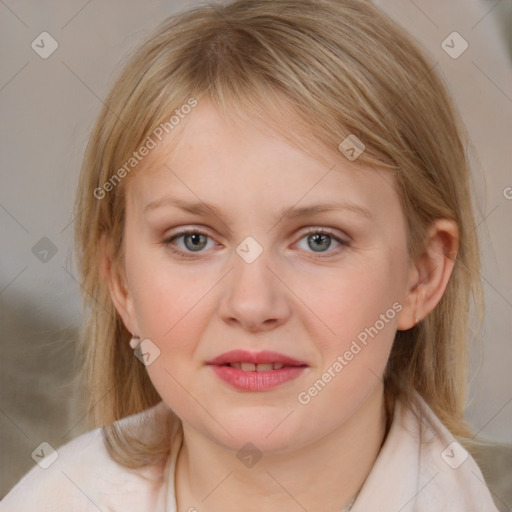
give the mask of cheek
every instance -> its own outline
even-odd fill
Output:
[[[390,250],[388,254],[375,253],[353,264],[350,269],[343,269],[333,274],[316,296],[316,311],[330,330],[320,327],[326,334],[320,337],[316,334],[313,325],[309,325],[310,336],[315,342],[321,357],[321,364],[308,384],[313,387],[303,389],[302,402],[315,401],[314,407],[328,407],[331,402],[355,405],[364,399],[382,378],[393,343],[396,331],[396,319],[402,308],[402,296],[400,292],[405,273],[406,257],[397,251],[393,254]],[[318,321],[315,326],[318,334]]]
[[[308,326],[310,338],[316,343],[317,350],[321,355],[320,364],[297,397],[298,402],[313,414],[313,410],[321,411],[331,407],[334,402],[343,406],[343,414],[350,416],[382,380],[396,332],[396,319],[402,308],[398,284],[401,278],[399,274],[403,269],[401,262],[395,259],[379,257],[372,265],[365,264],[346,271],[341,271],[324,286],[316,297],[316,311],[324,323],[330,327],[329,331],[323,328],[324,336],[318,336],[318,321]],[[332,421],[333,425],[340,419],[333,413],[326,421]]]
[[[171,264],[164,248],[132,243],[127,245],[126,266],[132,296],[139,326],[144,336],[161,342],[185,327],[192,327],[195,323],[190,321],[190,315],[196,307],[200,307],[200,300],[214,284],[214,280],[204,276],[199,280],[197,273],[187,272],[184,266]]]
[[[190,382],[191,376],[200,369],[201,361],[194,359],[198,344],[211,314],[208,294],[217,280],[207,275],[199,279],[177,266],[162,260],[161,255],[145,253],[141,250],[134,250],[131,255],[133,295],[134,304],[141,337],[148,338],[158,347],[159,355],[146,369],[153,385],[165,402],[181,417],[186,417],[190,408],[190,396],[187,391],[191,389]]]
[[[323,339],[321,349],[328,352],[345,350],[352,340],[358,338],[364,342],[365,333],[375,325],[379,332],[379,338],[393,338],[396,321],[396,315],[402,299],[400,283],[403,281],[404,263],[393,257],[380,257],[370,258],[334,272],[330,268],[328,279],[316,281],[325,284],[308,289],[314,291],[308,304],[312,304],[311,309],[328,329],[323,329],[326,335]]]

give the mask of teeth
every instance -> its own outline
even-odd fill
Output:
[[[257,364],[246,362],[234,362],[229,364],[232,368],[239,369],[243,371],[254,371],[261,372],[266,371],[277,370],[282,368],[285,366],[281,363],[265,363]]]
[[[256,367],[256,371],[259,372],[265,371],[269,371],[273,370],[273,364],[271,363],[267,363],[263,364],[257,364]]]

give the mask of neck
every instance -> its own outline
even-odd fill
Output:
[[[293,509],[320,510],[327,512],[341,512],[361,488],[373,465],[386,436],[386,412],[383,389],[380,383],[351,418],[326,436],[304,447],[277,454],[266,454],[251,468],[244,467],[233,452],[183,424],[183,443],[176,464],[175,486],[178,512],[194,511],[223,512],[231,510],[243,510],[249,512],[264,510],[270,512]]]

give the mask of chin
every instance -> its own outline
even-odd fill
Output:
[[[213,438],[219,443],[238,452],[241,448],[250,443],[262,452],[282,452],[290,448],[292,441],[300,436],[300,430],[295,426],[296,419],[286,418],[290,411],[283,409],[281,414],[276,415],[275,408],[254,407],[251,412],[248,407],[243,410],[233,410],[229,413],[222,415],[221,427],[214,423],[209,422],[209,437]]]

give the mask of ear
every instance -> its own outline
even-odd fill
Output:
[[[127,285],[126,275],[124,269],[115,264],[111,241],[104,235],[101,241],[101,273],[105,281],[108,285],[111,299],[127,330],[131,333],[138,335],[139,329],[135,314],[134,304]]]
[[[411,266],[407,288],[408,292],[402,310],[397,318],[397,330],[406,330],[413,327],[430,313],[440,301],[445,291],[454,267],[459,245],[459,230],[455,221],[448,219],[439,219],[434,221],[428,233],[428,238],[424,250]]]

